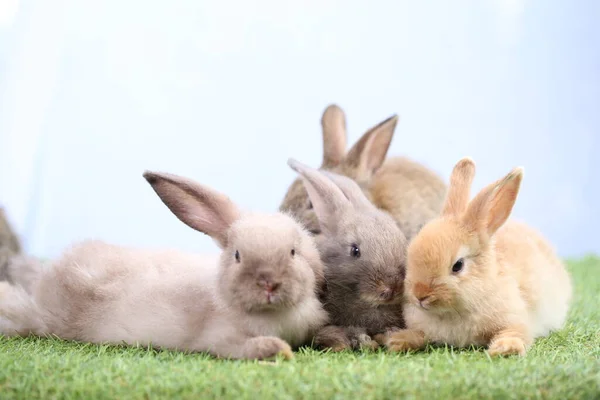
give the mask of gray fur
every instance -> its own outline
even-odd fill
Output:
[[[331,173],[324,173],[310,168],[294,160],[290,160],[289,164],[302,178],[322,227],[322,234],[317,241],[322,260],[325,266],[326,289],[324,305],[330,316],[331,324],[339,328],[327,327],[316,336],[315,343],[321,347],[330,347],[335,349],[356,348],[365,342],[364,334],[371,336],[405,326],[402,311],[403,285],[405,274],[406,238],[391,216],[372,205],[355,182],[348,178]],[[353,257],[350,249],[354,243],[360,249],[360,258]],[[386,289],[392,289],[393,296],[385,298]],[[342,339],[341,330],[345,331],[347,337]]]

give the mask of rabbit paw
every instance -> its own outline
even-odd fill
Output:
[[[278,355],[282,355],[286,359],[293,359],[294,356],[291,348],[288,343],[276,337],[257,337],[250,339],[246,345],[247,350],[244,358],[262,360],[272,358]]]
[[[321,329],[316,335],[314,339],[314,343],[318,348],[325,349],[329,349],[332,351],[337,352],[346,350],[351,349],[351,344],[344,329],[338,326],[329,325]]]
[[[361,334],[357,336],[358,346],[360,349],[375,350],[379,347],[379,344],[368,335],[366,334]]]
[[[425,344],[424,334],[422,332],[404,329],[387,333],[383,336],[385,344],[390,351],[397,352],[403,352],[411,350],[415,350],[423,348]],[[382,339],[380,335],[378,339]]]
[[[513,355],[517,354],[521,356],[525,355],[526,351],[525,343],[521,338],[513,337],[503,337],[495,340],[491,343],[488,349],[488,354],[491,356],[504,356]]]

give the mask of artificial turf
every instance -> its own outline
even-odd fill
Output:
[[[447,348],[430,348],[424,352],[405,354],[391,354],[384,351],[348,353],[326,353],[302,348],[292,361],[277,360],[273,362],[215,360],[203,354],[188,354],[148,349],[73,343],[51,338],[0,338],[0,399],[97,399],[143,399],[166,398],[191,399],[227,398],[240,399],[293,399],[342,398],[363,400],[372,398],[467,399],[552,399],[600,399],[600,257],[588,257],[568,263],[574,281],[574,298],[568,321],[564,329],[538,341],[524,358],[491,359],[483,349],[458,350]]]

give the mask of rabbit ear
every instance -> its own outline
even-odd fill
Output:
[[[339,187],[337,186],[320,172],[305,165],[293,159],[288,159],[288,165],[299,174],[307,191],[321,227],[330,232],[334,232],[337,226],[339,214],[351,207],[350,201],[346,197]]]
[[[383,163],[385,159],[394,134],[398,119],[398,115],[394,115],[368,130],[350,150],[346,158],[346,163],[357,169],[357,178],[362,179],[368,179]]]
[[[517,198],[524,171],[522,166],[514,169],[502,179],[489,185],[482,190],[471,202],[468,207],[465,216],[465,220],[468,225],[477,230],[482,230],[489,236],[493,235],[506,221],[509,217],[511,213]]]
[[[470,196],[470,190],[475,173],[475,163],[471,158],[465,157],[456,164],[452,172],[450,179],[450,183],[443,208],[442,215],[459,215],[463,213],[467,207]]]
[[[339,106],[332,104],[325,109],[321,120],[323,136],[323,158],[322,167],[333,167],[339,164],[345,158],[347,139],[345,114]]]
[[[366,196],[358,184],[353,180],[347,177],[327,171],[321,171],[321,173],[331,180],[336,185],[355,208],[366,209],[373,209],[375,207]]]
[[[143,175],[167,207],[174,213],[177,218],[190,227],[210,236],[223,248],[227,246],[227,232],[230,227],[240,216],[239,210],[227,196],[188,179],[171,174],[146,171]]]

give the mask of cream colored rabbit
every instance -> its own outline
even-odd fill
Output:
[[[397,351],[423,348],[428,342],[449,344],[460,347],[472,345],[488,346],[490,355],[525,354],[534,339],[562,327],[566,317],[572,292],[569,274],[549,244],[533,229],[521,223],[507,221],[517,197],[523,175],[522,168],[516,168],[502,179],[484,188],[473,200],[469,202],[470,187],[475,173],[475,165],[471,159],[465,157],[453,169],[449,191],[442,216],[425,225],[409,246],[407,258],[406,292],[409,302],[403,307],[407,328],[380,338],[391,350]]]
[[[124,343],[183,350],[204,351],[220,357],[255,359],[269,358],[279,353],[292,358],[291,346],[303,345],[328,319],[316,295],[317,287],[324,279],[319,254],[311,237],[295,220],[281,213],[267,215],[243,213],[224,195],[186,179],[173,175],[147,172],[144,176],[162,200],[181,221],[194,229],[210,235],[223,249],[221,256],[202,256],[167,250],[146,250],[126,248],[97,241],[89,241],[73,246],[56,261],[44,266],[29,293],[20,283],[0,282],[0,333],[7,335],[55,335],[62,338],[95,343]]]
[[[346,153],[346,124],[344,112],[337,105],[330,105],[324,112],[322,119],[323,139],[323,161],[320,169],[349,177],[358,183],[369,200],[379,208],[391,214],[409,241],[426,222],[438,215],[441,209],[446,191],[446,185],[438,175],[422,165],[403,157],[385,158],[392,140],[398,117],[394,115],[367,131],[353,147]],[[290,212],[298,219],[314,234],[319,234],[321,230],[307,193],[300,179],[296,179],[287,191],[279,210]]]

